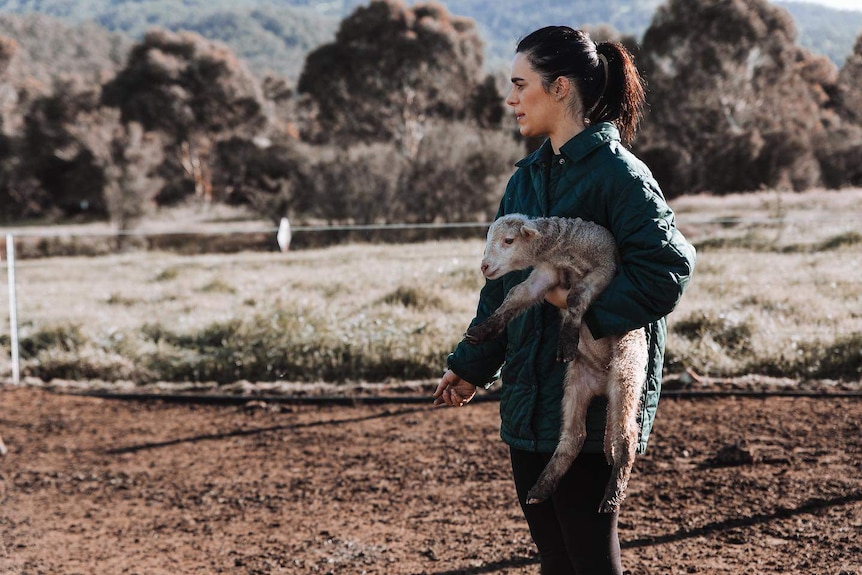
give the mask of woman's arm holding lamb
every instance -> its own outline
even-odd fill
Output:
[[[616,240],[620,255],[619,272],[606,289],[593,304],[585,319],[594,337],[599,338],[612,334],[623,333],[648,324],[668,315],[676,306],[691,277],[695,262],[695,250],[675,227],[674,215],[660,193],[649,181],[633,180],[631,184],[620,192],[611,208],[609,227]]]

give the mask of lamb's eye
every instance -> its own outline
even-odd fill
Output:
[[[505,238],[504,241],[505,244],[510,245],[514,243],[514,238]]]

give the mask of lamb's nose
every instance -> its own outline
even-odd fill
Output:
[[[481,265],[481,270],[483,273],[484,274],[487,270],[489,268],[489,264],[484,262]]]

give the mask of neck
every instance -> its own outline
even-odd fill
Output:
[[[573,137],[583,131],[586,128],[582,122],[567,117],[565,121],[558,124],[559,128],[549,135],[549,137],[554,154],[559,154],[561,147]]]

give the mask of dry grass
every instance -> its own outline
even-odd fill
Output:
[[[475,294],[481,285],[478,267],[483,243],[478,240],[389,246],[360,244],[288,253],[249,253],[197,257],[160,253],[138,253],[91,258],[52,258],[20,261],[17,267],[21,337],[27,348],[25,365],[30,373],[48,377],[124,377],[139,381],[169,378],[189,379],[262,378],[296,377],[301,379],[332,378],[344,380],[361,378],[364,372],[386,375],[386,364],[394,365],[393,376],[427,377],[443,368],[446,351],[459,339],[475,305]],[[257,342],[273,345],[270,369],[259,365],[249,371],[239,367],[246,359],[234,356],[232,365],[201,367],[228,347],[248,352]],[[58,331],[76,335],[70,345],[60,345]],[[8,358],[0,359],[0,373],[9,373]],[[292,365],[305,365],[308,374],[298,373]],[[8,319],[1,333],[8,335]],[[3,309],[9,309],[4,292]]]
[[[20,320],[25,373],[43,377],[121,379],[136,381],[330,380],[337,381],[435,377],[472,316],[481,279],[478,267],[482,246],[479,230],[475,240],[398,245],[357,244],[281,254],[248,252],[226,255],[191,256],[143,252],[87,258],[51,258],[20,261],[17,268]],[[695,197],[674,201],[680,227],[700,250],[695,279],[669,323],[668,369],[679,372],[686,366],[715,377],[756,372],[785,376],[858,380],[862,374],[862,242],[857,231],[862,217],[862,190],[797,194],[759,193],[721,198]],[[0,290],[0,377],[8,377],[8,303],[6,289]]]

